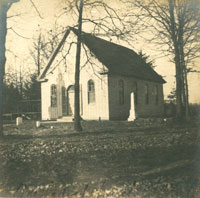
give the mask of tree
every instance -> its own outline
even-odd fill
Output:
[[[174,58],[170,59],[174,62],[176,71],[176,108],[177,117],[181,119],[184,114],[188,118],[188,91],[187,72],[190,64],[199,56],[200,52],[200,48],[199,44],[200,38],[200,3],[196,0],[172,0],[162,1],[150,0],[146,1],[134,0],[134,6],[141,11],[139,13],[136,17],[145,23],[145,27],[148,27],[152,32],[152,38],[148,40],[154,43],[163,47],[162,52],[171,57],[172,56]],[[128,2],[132,4],[131,0]]]
[[[146,54],[141,51],[143,50],[140,50],[138,54],[144,61],[145,63],[154,69],[155,67],[153,60],[151,60],[149,55],[146,55]]]
[[[80,115],[79,92],[80,61],[81,55],[81,47],[83,47],[85,53],[88,60],[85,62],[84,67],[88,62],[93,66],[92,62],[90,60],[90,55],[81,40],[83,26],[88,23],[90,24],[90,29],[89,27],[90,32],[96,35],[100,35],[108,38],[111,40],[114,36],[118,39],[123,39],[129,43],[125,35],[130,36],[130,31],[125,24],[127,15],[123,16],[123,20],[119,15],[120,12],[118,12],[103,1],[85,0],[61,0],[67,4],[65,10],[66,14],[72,19],[75,17],[77,21],[72,25],[67,28],[65,33],[62,39],[57,47],[53,53],[50,57],[48,62],[39,77],[39,79],[43,78],[46,72],[51,65],[54,60],[56,56],[60,51],[61,48],[64,44],[68,36],[70,31],[74,31],[77,36],[76,51],[75,76],[75,104],[74,102],[75,110],[75,116],[74,129],[77,131],[81,131],[82,129],[80,121],[81,119]],[[73,43],[70,43],[67,53],[68,54]],[[98,12],[98,15],[92,12]]]
[[[80,0],[79,10],[78,25],[78,30],[77,43],[76,58],[75,75],[75,108],[74,125],[74,129],[77,131],[82,131],[82,128],[80,122],[80,97],[79,93],[80,93],[79,89],[80,85],[79,83],[80,77],[80,64],[81,46],[81,40],[82,26],[82,22],[83,4],[83,0]]]
[[[175,88],[173,88],[170,93],[167,97],[170,101],[175,101],[176,97],[176,92]]]
[[[58,44],[59,38],[59,36],[62,32],[62,28],[58,27],[56,23],[55,26],[51,30],[42,33],[41,29],[36,39],[35,38],[32,47],[30,51],[31,57],[32,57],[37,69],[38,77],[39,75],[41,70],[46,63],[50,56],[53,52]]]
[[[30,79],[25,82],[24,85],[24,92],[23,90],[24,99],[29,100],[40,100],[41,98],[41,88],[40,83],[37,81],[38,73],[36,72],[32,74],[30,74]]]
[[[5,75],[4,86],[4,96],[3,94],[4,100],[3,99],[4,103],[3,113],[7,113],[16,112],[14,113],[18,112],[19,108],[19,104],[21,97],[20,90],[16,83],[17,82],[15,78],[17,77],[12,75],[8,74],[10,75]]]
[[[4,104],[3,97],[3,88],[4,90],[3,82],[5,70],[6,58],[6,54],[5,56],[6,50],[6,44],[7,26],[7,15],[8,11],[14,3],[16,3],[20,1],[21,0],[0,0],[0,28],[1,32],[0,37],[0,136],[3,136],[3,102]],[[30,1],[32,5],[33,5],[37,12],[40,17],[41,17],[33,1],[31,0]],[[16,33],[12,28],[11,29]]]
[[[5,71],[6,57],[5,52],[6,54],[6,46],[5,48],[7,30],[7,13],[10,8],[14,2],[15,3],[19,1],[20,0],[1,0],[0,3],[0,28],[1,32],[0,37],[0,136],[3,136],[3,99],[3,80]]]
[[[79,86],[80,68],[81,46],[81,42],[82,26],[83,24],[88,23],[92,24],[93,27],[92,32],[95,34],[100,34],[109,37],[114,36],[118,38],[123,37],[126,33],[127,30],[124,28],[123,31],[120,29],[120,25],[124,27],[125,27],[123,23],[123,21],[115,10],[109,6],[103,1],[85,0],[70,0],[72,1],[68,1],[68,6],[66,9],[67,13],[71,12],[72,14],[76,14],[78,18],[78,23],[74,27],[78,26],[77,41],[76,57],[75,74],[75,97],[74,110],[75,108],[74,127],[75,131],[81,131],[82,129],[80,121],[81,120],[80,111],[80,105],[79,101],[80,101],[79,90],[80,84]],[[102,15],[95,19],[91,16],[89,16],[89,13],[92,13],[92,9],[99,9],[102,11]],[[83,14],[84,9],[87,12],[84,16]]]

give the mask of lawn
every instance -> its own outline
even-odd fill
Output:
[[[193,123],[181,125],[168,122],[150,120],[146,122],[145,120],[138,122],[118,122],[100,121],[82,122],[84,131],[80,133],[73,132],[73,123],[61,123],[47,124],[43,125],[39,128],[35,128],[35,122],[27,121],[18,127],[12,123],[4,125],[5,134],[4,138],[0,140],[0,193],[1,197],[67,197],[71,198],[86,197],[108,197],[112,198],[121,197],[129,198],[138,197],[150,197],[154,198],[161,197],[182,197],[180,198],[200,197],[200,188],[199,183],[200,175],[199,166],[200,162],[199,147],[198,125]]]

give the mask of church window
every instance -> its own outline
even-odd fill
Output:
[[[159,101],[158,90],[158,85],[156,85],[155,88],[155,104],[157,105]]]
[[[145,104],[149,104],[149,89],[147,83],[145,86]]]
[[[55,84],[54,83],[51,87],[51,107],[57,107],[57,88]]]
[[[94,81],[93,80],[89,80],[88,83],[88,104],[95,103],[95,88]]]

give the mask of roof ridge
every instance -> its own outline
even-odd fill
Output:
[[[138,55],[134,50],[120,44],[115,43],[104,39],[96,36],[94,33],[87,33],[83,31],[82,32],[83,34],[94,37],[94,38],[107,42],[111,44],[125,49],[136,54],[137,55]],[[72,27],[71,26],[71,30],[77,35],[78,34],[78,30],[76,28]]]

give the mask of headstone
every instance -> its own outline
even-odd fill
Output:
[[[17,117],[16,120],[16,125],[18,126],[22,124],[22,117]]]
[[[130,108],[128,121],[134,121],[136,117],[135,114],[135,109],[134,96],[134,92],[131,92],[130,99]]]
[[[36,121],[36,127],[39,128],[40,126],[40,121]]]

